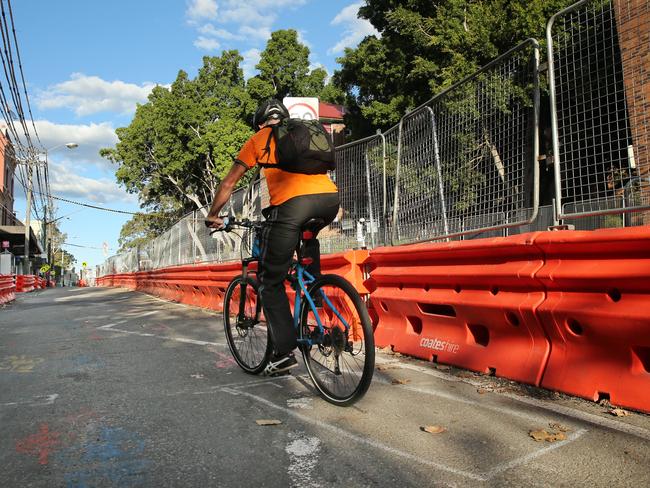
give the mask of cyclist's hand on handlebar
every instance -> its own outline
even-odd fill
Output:
[[[225,218],[216,216],[217,217],[212,217],[208,216],[204,221],[206,227],[216,230],[221,230],[225,227],[224,223],[224,219]]]

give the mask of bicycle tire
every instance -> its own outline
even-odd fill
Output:
[[[311,297],[316,297],[323,291],[332,304],[351,326],[347,333],[342,322],[325,299],[318,313],[325,329],[322,343],[310,346],[303,343],[301,349],[307,371],[319,393],[326,401],[339,406],[349,406],[362,398],[369,388],[374,371],[375,351],[372,324],[366,307],[359,294],[350,282],[338,275],[323,275],[308,287],[308,292]],[[305,298],[302,306],[299,336],[302,340],[319,335],[313,310]],[[346,379],[348,372],[350,377]]]
[[[261,320],[262,315],[257,282],[249,277],[238,276],[231,281],[224,295],[223,312],[223,319],[226,338],[230,350],[237,364],[246,372],[250,374],[257,374],[264,370],[270,358],[272,347],[269,329],[265,322]],[[244,285],[246,295],[244,315],[241,322],[239,312],[242,281]]]

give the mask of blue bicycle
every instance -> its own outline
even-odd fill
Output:
[[[322,221],[315,219],[304,224],[301,233],[301,239],[296,251],[297,259],[292,263],[287,279],[295,296],[293,300],[294,325],[298,335],[298,343],[308,373],[321,396],[330,403],[341,406],[348,406],[361,398],[368,391],[374,371],[375,351],[372,325],[364,302],[352,284],[341,276],[331,274],[314,277],[304,267],[310,263],[310,259],[303,255],[303,242],[314,237],[314,230],[322,226]],[[242,258],[242,273],[231,281],[225,293],[223,313],[226,338],[234,359],[243,370],[251,374],[258,374],[264,370],[273,352],[272,338],[264,316],[258,289],[256,271],[250,269],[250,264],[259,260],[259,233],[267,223],[263,222],[228,218],[224,222],[223,231],[229,232],[236,228],[246,228],[252,235],[251,257]],[[246,242],[246,236],[242,236],[242,241]]]

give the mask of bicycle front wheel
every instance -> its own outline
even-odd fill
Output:
[[[236,362],[246,373],[257,374],[263,370],[268,362],[271,352],[271,342],[268,327],[263,317],[256,281],[249,277],[244,278],[239,276],[230,283],[224,295],[223,319],[227,343]]]
[[[370,385],[374,370],[375,353],[373,331],[368,312],[362,299],[351,283],[337,275],[322,275],[308,289],[309,295],[318,302],[322,302],[322,307],[317,308],[315,313],[306,300],[303,302],[299,335],[302,340],[301,348],[307,370],[318,391],[328,402],[341,406],[348,406],[363,397]],[[316,312],[323,327],[322,332],[316,320]]]

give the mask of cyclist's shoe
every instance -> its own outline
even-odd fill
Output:
[[[289,372],[289,370],[299,365],[293,353],[289,353],[289,354],[282,356],[277,357],[273,356],[267,365],[264,371],[264,375],[269,376],[277,376],[285,374]]]

